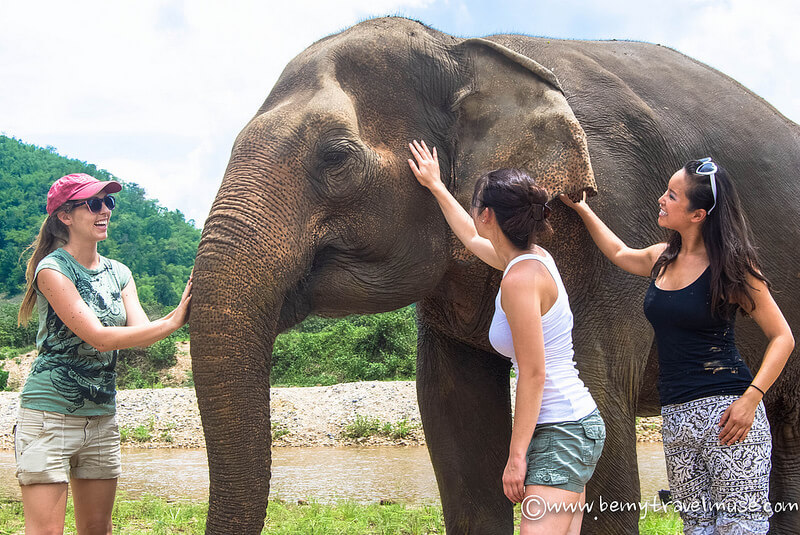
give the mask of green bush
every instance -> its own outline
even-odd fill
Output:
[[[8,376],[9,378],[9,372],[1,368],[0,369],[0,390],[5,390],[7,386]]]
[[[156,342],[146,349],[146,353],[150,362],[157,368],[164,368],[174,366],[177,362],[177,351],[175,343],[175,337],[171,335],[166,338]]]
[[[2,303],[0,306],[0,347],[11,347],[16,348],[29,346],[35,344],[38,324],[36,313],[27,326],[17,326],[17,319],[19,308],[19,304],[9,303]]]
[[[117,389],[133,389],[156,388],[162,387],[158,374],[155,370],[148,370],[143,372],[141,369],[135,366],[118,366]]]
[[[296,327],[278,336],[273,347],[271,381],[273,385],[284,385],[309,386],[318,384],[327,385],[344,382],[372,380],[411,380],[415,374],[416,348],[417,339],[414,307],[410,306],[403,309],[385,313],[365,316],[355,316],[334,320],[311,317]]]
[[[188,324],[186,324],[173,333],[172,336],[176,342],[189,341],[190,338],[189,333],[189,328]]]
[[[403,419],[396,422],[384,422],[376,417],[363,416],[357,413],[355,420],[346,426],[342,434],[347,438],[357,439],[374,435],[379,435],[395,439],[406,438],[417,425],[412,424],[408,419]]]
[[[126,426],[120,426],[120,438],[121,442],[137,442],[142,443],[151,441],[153,438],[154,424],[154,420],[151,416],[147,425],[139,425],[133,428]]]
[[[138,347],[120,350],[117,365],[117,388],[124,389],[158,388],[162,387],[158,371],[173,366],[177,361],[176,356],[177,352],[174,335],[172,335],[145,348]]]
[[[16,358],[25,353],[34,349],[34,346],[25,348],[9,347],[0,347],[0,360],[4,360],[12,358]]]
[[[382,426],[382,423],[380,419],[376,417],[364,416],[357,414],[355,419],[352,423],[348,424],[343,432],[343,435],[348,438],[359,438],[379,434]]]

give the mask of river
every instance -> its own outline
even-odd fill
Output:
[[[409,447],[293,447],[273,448],[271,497],[294,501],[302,498],[328,502],[346,499],[362,503],[372,503],[384,499],[410,504],[439,503],[438,493],[427,449],[419,446]],[[132,498],[145,493],[171,500],[207,501],[208,497],[208,477],[205,449],[135,449],[123,448],[122,453],[123,473],[119,481],[120,492]],[[661,443],[638,443],[637,448],[643,501],[649,500],[661,489],[667,488],[663,450]],[[15,474],[14,451],[2,450],[0,454],[0,498],[21,499]]]

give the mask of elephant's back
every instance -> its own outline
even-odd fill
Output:
[[[696,117],[710,117],[719,112],[729,115],[755,114],[769,117],[770,121],[783,122],[797,139],[800,135],[800,129],[766,101],[727,75],[701,62],[668,47],[645,42],[612,40],[596,41],[551,39],[518,35],[498,35],[486,37],[537,61],[555,73],[568,95],[588,97],[608,97],[610,92],[618,92],[621,85],[646,102],[653,104],[653,110],[666,116],[682,115]],[[728,107],[732,103],[739,104],[745,100],[750,109]],[[680,108],[669,108],[668,103],[683,103]]]
[[[684,143],[683,139],[699,138],[711,146],[742,141],[749,149],[745,153],[752,153],[753,146],[768,132],[770,137],[777,138],[782,146],[772,153],[783,153],[789,157],[787,164],[796,166],[800,161],[800,127],[788,119],[766,101],[730,77],[705,64],[667,47],[637,41],[599,41],[557,40],[515,35],[500,35],[489,38],[537,61],[555,73],[573,109],[588,125],[606,128],[615,122],[651,125],[669,136],[665,141],[674,146],[690,148],[691,142]],[[717,139],[714,132],[724,132],[727,139]]]

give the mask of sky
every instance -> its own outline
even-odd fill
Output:
[[[768,101],[789,119],[800,123],[800,3],[795,0],[536,0],[292,0],[288,1],[148,0],[0,0],[0,133],[43,147],[52,145],[60,154],[92,163],[121,179],[144,186],[147,194],[202,226],[221,182],[234,138],[259,108],[288,62],[315,41],[371,17],[401,14],[462,38],[502,33],[518,33],[555,38],[640,40],[669,46],[726,73]]]

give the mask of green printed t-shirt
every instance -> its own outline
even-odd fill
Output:
[[[115,413],[116,377],[115,368],[118,350],[101,352],[79,338],[67,327],[54,311],[36,285],[39,320],[37,343],[38,355],[34,362],[20,398],[21,407],[78,416],[108,415]],[[36,268],[36,277],[42,269],[54,269],[72,281],[82,298],[104,326],[125,326],[127,318],[121,292],[131,279],[131,271],[121,263],[101,256],[99,269],[88,269],[76,261],[68,252],[60,248],[43,258]]]

